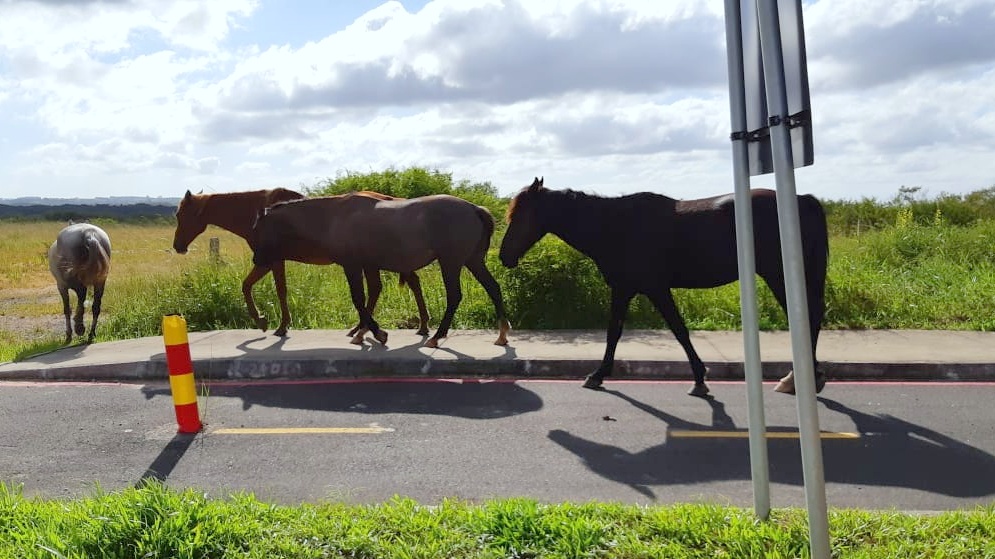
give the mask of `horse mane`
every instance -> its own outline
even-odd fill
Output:
[[[543,188],[530,196],[549,196],[558,197],[580,205],[585,208],[592,205],[597,205],[602,201],[618,199],[570,189],[556,190]],[[528,195],[527,191],[529,187],[528,186],[512,199],[506,212],[506,222],[510,223],[523,197]]]

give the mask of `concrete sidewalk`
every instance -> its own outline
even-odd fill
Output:
[[[387,348],[369,339],[361,346],[351,345],[344,330],[292,330],[287,338],[278,338],[252,329],[189,333],[189,342],[197,379],[351,378],[362,377],[456,377],[581,378],[596,368],[605,349],[604,331],[511,331],[508,347],[493,346],[497,331],[453,331],[438,350],[421,347],[425,339],[407,330],[392,330]],[[823,331],[818,348],[819,367],[835,380],[995,380],[995,333],[954,331],[885,330],[859,331]],[[139,380],[164,379],[168,376],[162,337],[146,338],[73,346],[15,363],[0,364],[0,380]],[[625,331],[616,353],[615,378],[691,380],[691,375],[685,353],[668,330]],[[692,342],[709,369],[709,379],[743,379],[741,332],[692,332]],[[765,379],[777,379],[791,369],[791,346],[788,332],[761,332],[760,339]]]

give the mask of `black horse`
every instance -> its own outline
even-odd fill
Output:
[[[513,268],[524,254],[547,233],[552,233],[594,260],[612,292],[606,351],[600,367],[587,377],[583,387],[597,389],[612,371],[615,352],[630,301],[636,294],[645,294],[661,314],[687,354],[696,384],[688,393],[700,397],[709,393],[705,380],[706,368],[692,346],[688,331],[671,295],[671,288],[711,288],[738,280],[738,274],[733,195],[683,201],[652,193],[640,193],[611,199],[570,190],[558,191],[543,188],[543,180],[537,177],[531,185],[522,189],[511,202],[507,214],[508,227],[499,251],[503,265]],[[824,211],[818,200],[809,195],[798,196],[813,357],[825,309],[824,293],[828,253],[828,238]],[[752,191],[756,268],[786,313],[785,289],[774,191],[759,189]],[[775,390],[794,394],[793,374],[787,375]],[[826,381],[821,372],[815,381],[820,392]]]

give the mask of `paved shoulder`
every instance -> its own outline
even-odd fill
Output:
[[[493,346],[496,331],[455,331],[437,350],[422,347],[426,338],[405,330],[393,331],[386,348],[369,339],[361,346],[351,345],[343,330],[296,330],[283,339],[251,329],[189,333],[191,354],[198,379],[333,378],[400,376],[504,377],[521,378],[580,378],[595,368],[601,360],[605,344],[603,331],[512,331],[508,347]],[[823,331],[818,351],[820,366],[832,379],[995,380],[995,332],[883,330],[879,331]],[[109,379],[122,380],[163,379],[167,373],[162,337],[143,338],[68,347],[24,361],[0,365],[0,379]],[[668,330],[626,331],[616,353],[616,376],[625,378],[686,380],[691,376],[683,350]],[[691,339],[708,367],[711,379],[741,379],[743,354],[741,332],[694,332]],[[761,347],[765,378],[775,379],[791,369],[791,350],[788,332],[761,332]]]

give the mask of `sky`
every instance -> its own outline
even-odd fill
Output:
[[[178,197],[188,190],[207,193],[282,187],[302,188],[341,174],[420,166],[452,173],[454,179],[491,183],[508,196],[542,175],[548,188],[571,188],[604,195],[649,191],[685,199],[733,191],[723,0],[211,0],[0,0],[0,198],[137,196]],[[805,0],[803,8],[816,163],[795,171],[797,191],[829,199],[892,199],[901,187],[921,186],[923,195],[970,192],[995,185],[995,8],[992,0]],[[753,187],[774,187],[773,174],[752,178]]]

